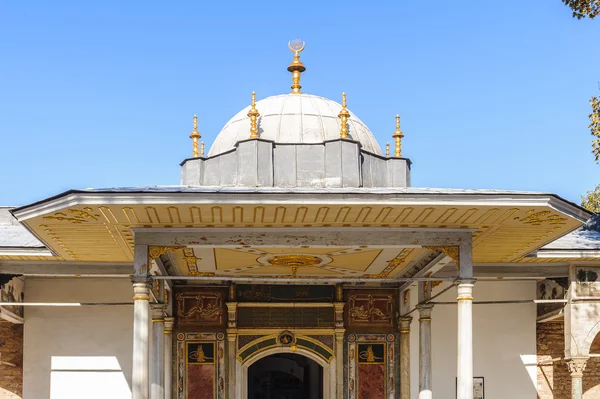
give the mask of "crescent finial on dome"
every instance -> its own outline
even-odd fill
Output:
[[[288,47],[294,54],[294,58],[288,67],[287,70],[292,73],[292,80],[293,82],[291,87],[292,93],[299,94],[301,93],[300,76],[301,72],[305,72],[306,68],[300,59],[299,53],[303,51],[305,47],[305,42],[297,39],[288,43]]]

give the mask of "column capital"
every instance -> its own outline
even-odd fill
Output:
[[[175,319],[176,318],[167,316],[168,317],[164,317],[164,333],[167,334],[171,334],[173,333],[174,325],[174,321]]]
[[[399,331],[401,334],[410,333],[410,328],[413,318],[409,316],[402,316],[404,317],[399,317],[398,322]]]
[[[164,322],[166,306],[163,304],[153,304],[151,305],[152,317],[152,322]]]
[[[587,362],[589,358],[587,357],[573,357],[567,361],[567,366],[571,375],[571,376],[578,377],[582,377],[584,371],[586,367]]]
[[[134,294],[133,301],[142,300],[147,301],[151,300],[149,295],[150,293],[151,284],[149,279],[132,279],[133,285]]]
[[[457,289],[458,294],[457,301],[473,301],[473,289],[475,281],[473,280],[458,280]]]
[[[431,315],[434,305],[430,303],[423,303],[425,304],[420,304],[415,307],[419,310],[419,320],[420,322],[425,321],[431,322]]]

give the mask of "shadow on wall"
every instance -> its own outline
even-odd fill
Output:
[[[121,366],[116,356],[51,356],[51,377],[50,398],[71,399],[103,399],[107,398],[116,399],[131,399],[131,391]]]
[[[566,363],[564,359],[564,325],[562,320],[537,324],[537,399],[571,399],[571,377]],[[594,399],[600,397],[600,357],[591,357],[588,361],[583,376],[584,399]],[[600,354],[600,334],[595,337],[590,350],[590,354]]]

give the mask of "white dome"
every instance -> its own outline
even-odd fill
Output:
[[[338,115],[341,109],[341,105],[329,99],[317,96],[305,94],[293,94],[289,93],[266,98],[256,103],[256,108],[260,113],[258,125],[260,138],[278,143],[318,143],[339,138],[341,125]],[[250,105],[231,118],[223,128],[216,138],[208,154],[211,157],[234,148],[236,143],[250,138],[250,120],[247,115]],[[360,142],[364,150],[381,155],[381,150],[375,138],[365,124],[350,112],[348,135],[350,139]]]

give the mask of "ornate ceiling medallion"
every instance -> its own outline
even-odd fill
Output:
[[[267,262],[274,266],[300,267],[311,266],[315,266],[319,265],[323,261],[320,257],[308,255],[283,255],[279,256],[275,256],[268,259]]]

